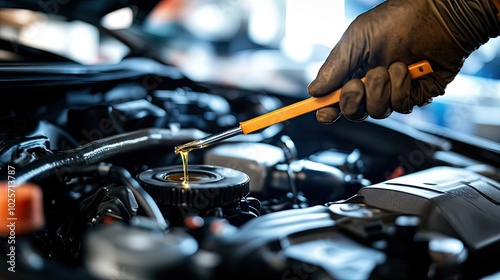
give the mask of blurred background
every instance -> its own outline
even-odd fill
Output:
[[[308,97],[306,87],[313,80],[320,66],[347,26],[356,16],[381,2],[380,0],[232,0],[161,0],[142,21],[133,20],[138,8],[132,5],[102,16],[98,24],[123,36],[133,34],[145,48],[154,48],[162,61],[177,67],[187,76],[196,81],[222,84],[298,97]],[[500,142],[500,37],[491,40],[471,55],[458,77],[449,86],[445,95],[437,98],[429,105],[415,109],[411,115],[394,114],[390,117],[415,125],[431,124],[440,129],[447,129]],[[81,21],[74,20],[68,21],[62,17],[46,15],[25,10],[1,9],[1,15],[0,37],[55,53],[82,64],[116,63],[131,54],[131,46],[104,32],[97,26]],[[16,60],[15,54],[0,51],[1,61]]]

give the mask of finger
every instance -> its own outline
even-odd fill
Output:
[[[392,109],[397,112],[406,114],[411,112],[413,106],[411,106],[411,98],[410,98],[412,83],[411,79],[410,74],[407,67],[404,63],[400,62],[396,62],[391,64],[388,71],[390,77],[391,91],[391,100],[390,100]]]
[[[331,106],[325,107],[317,110],[316,115],[317,121],[323,124],[330,124],[336,121],[341,116],[341,112],[338,103]]]
[[[415,106],[423,106],[432,102],[433,97],[439,96],[444,94],[444,89],[433,75],[428,75],[421,78],[414,80],[412,80],[412,84],[410,96],[410,105],[412,109]]]
[[[348,119],[352,121],[360,121],[364,120],[367,116],[366,107],[365,90],[362,82],[358,79],[352,79],[343,86],[339,102],[341,111],[344,116]]]
[[[369,116],[376,119],[380,119],[389,116],[392,111],[390,107],[391,97],[391,90],[389,74],[385,67],[379,66],[368,71],[366,77],[365,83],[366,99],[366,110]]]

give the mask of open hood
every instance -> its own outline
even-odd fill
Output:
[[[98,24],[103,16],[113,11],[126,7],[130,7],[134,12],[134,20],[141,22],[160,0],[112,0],[108,1],[90,0],[2,0],[0,3],[0,7],[19,8],[43,12],[47,14],[54,14],[63,15],[72,19],[77,19],[88,22],[92,24]]]

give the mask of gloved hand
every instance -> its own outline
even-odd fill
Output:
[[[364,120],[368,115],[374,118],[386,118],[393,111],[409,114],[414,106],[422,106],[431,102],[432,98],[444,94],[445,87],[455,78],[469,54],[490,39],[500,34],[500,24],[496,17],[496,11],[490,0],[387,0],[356,18],[347,29],[339,42],[333,49],[319,71],[317,77],[308,87],[309,95],[317,97],[325,95],[343,86],[339,104],[319,109],[316,116],[320,123],[332,123],[342,114],[348,119],[355,121]],[[433,73],[412,81],[406,66],[424,59],[428,60],[433,68]],[[364,84],[358,78],[366,77]]]

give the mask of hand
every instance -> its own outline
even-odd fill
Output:
[[[443,0],[387,0],[356,18],[347,29],[339,42],[333,49],[320,69],[316,78],[308,87],[309,95],[317,97],[325,95],[343,86],[339,104],[317,110],[317,120],[322,123],[333,123],[342,113],[348,120],[361,121],[370,116],[377,119],[387,117],[394,111],[401,113],[411,113],[413,106],[422,106],[431,102],[433,97],[444,94],[445,88],[456,76],[469,54],[490,39],[500,34],[500,26],[492,4],[487,0],[472,1],[462,0],[447,1]],[[424,59],[428,60],[433,68],[433,73],[412,81],[406,66]],[[359,80],[365,75],[365,83]]]

